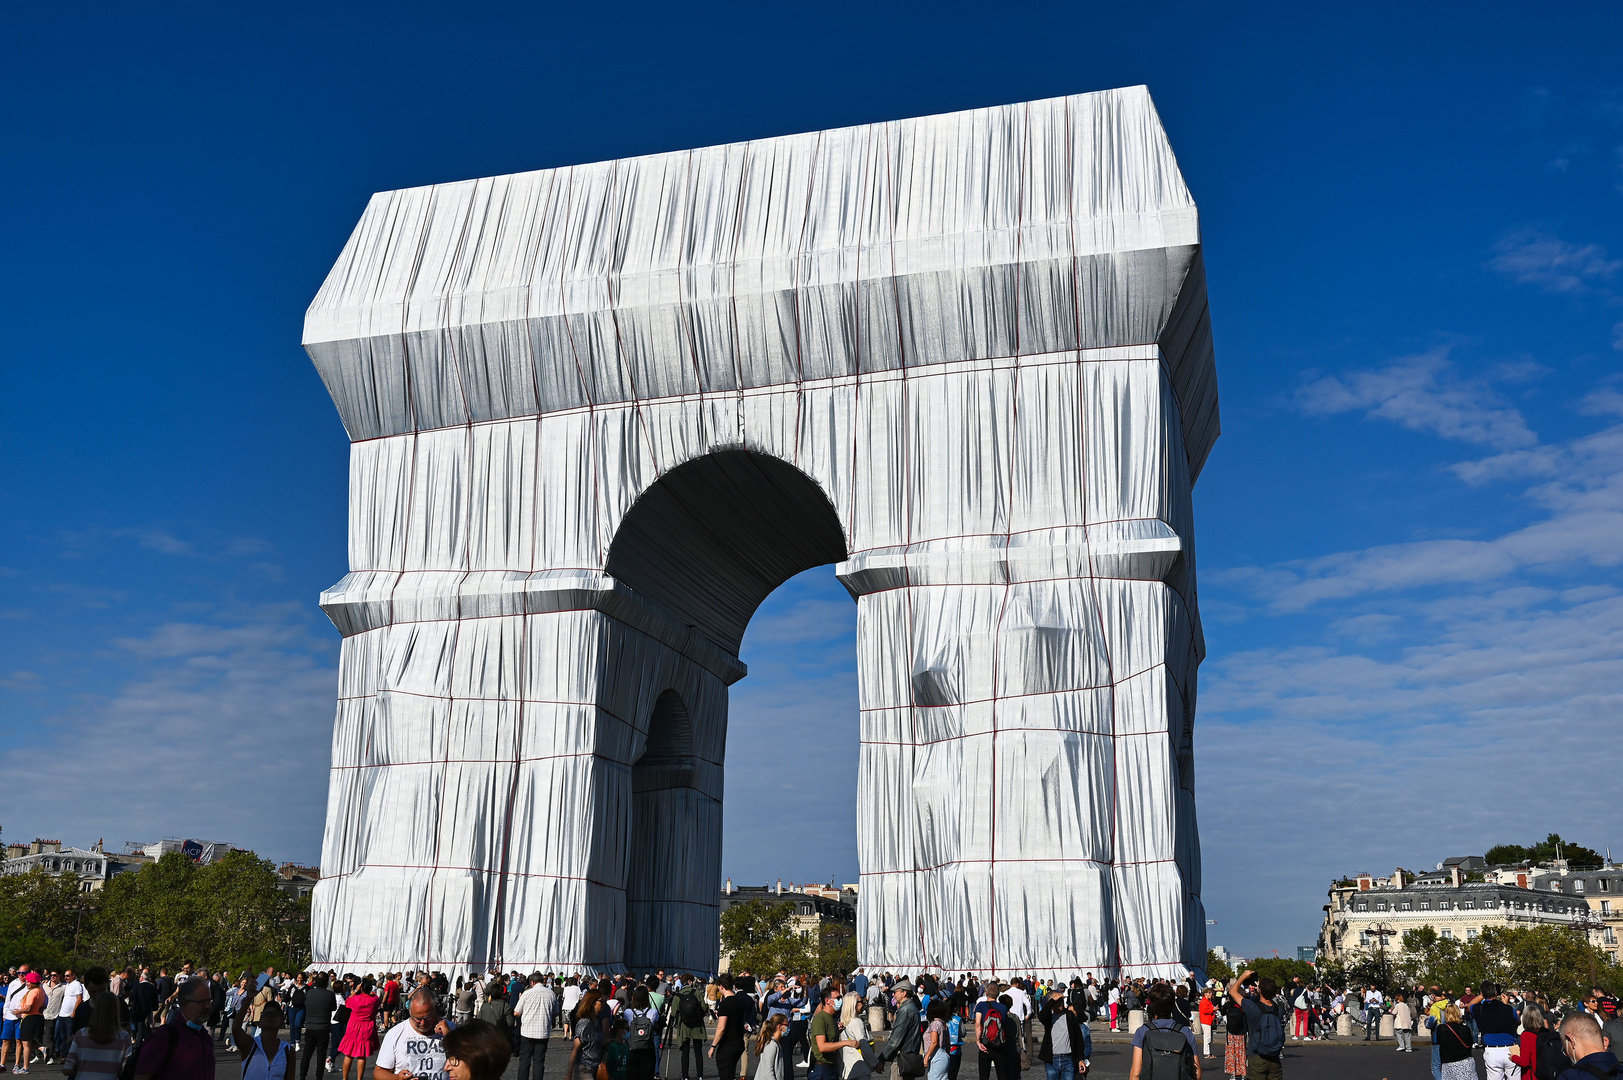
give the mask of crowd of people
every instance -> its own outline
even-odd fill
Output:
[[[1486,984],[1456,994],[1424,985],[1386,995],[1373,986],[1340,991],[1295,980],[1284,987],[1246,971],[1226,985],[1169,980],[991,979],[940,974],[831,976],[724,974],[710,978],[659,971],[640,977],[488,972],[453,979],[440,972],[246,972],[236,978],[186,965],[173,974],[166,969],[36,971],[22,964],[1,983],[0,1070],[26,1074],[34,1064],[60,1062],[70,1080],[213,1080],[217,1051],[240,1056],[244,1080],[320,1080],[330,1071],[352,1080],[497,1080],[516,1056],[519,1080],[544,1080],[552,1040],[562,1043],[564,1080],[794,1080],[797,1068],[816,1080],[959,1080],[966,1051],[973,1057],[976,1080],[1019,1080],[1025,1071],[1041,1067],[1044,1080],[1073,1080],[1090,1072],[1094,1025],[1132,1034],[1132,1080],[1169,1076],[1198,1079],[1215,1055],[1231,1080],[1282,1079],[1285,1044],[1326,1038],[1345,1015],[1376,1041],[1388,1016],[1398,1052],[1412,1053],[1415,1035],[1429,1036],[1434,1080],[1478,1080],[1476,1050],[1489,1080],[1577,1080],[1619,1074],[1611,1046],[1623,1033],[1618,1002],[1596,988],[1576,1003]]]

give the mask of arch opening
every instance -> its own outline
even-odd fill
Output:
[[[770,456],[741,449],[712,453],[671,470],[648,488],[625,515],[608,552],[606,571],[644,597],[657,602],[736,655],[750,617],[772,591],[799,572],[847,558],[847,542],[838,515],[821,488],[796,467]]]

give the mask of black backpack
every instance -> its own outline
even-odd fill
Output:
[[[697,992],[690,990],[684,990],[678,994],[678,1016],[683,1025],[690,1028],[702,1026],[704,1021],[703,1008],[699,1001]]]
[[[1144,1028],[1140,1080],[1188,1080],[1195,1075],[1195,1061],[1185,1027],[1175,1024],[1171,1027],[1163,1027],[1153,1022]]]
[[[1535,1077],[1539,1080],[1555,1080],[1566,1070],[1572,1068],[1573,1064],[1564,1051],[1563,1041],[1558,1033],[1550,1027],[1538,1029],[1536,1037]]]

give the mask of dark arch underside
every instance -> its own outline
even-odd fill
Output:
[[[805,570],[847,558],[845,539],[835,510],[817,484],[793,466],[769,456],[746,451],[722,451],[686,463],[662,477],[641,496],[624,518],[609,551],[605,570],[641,595],[659,603],[736,655],[749,618],[771,592],[790,577]]]

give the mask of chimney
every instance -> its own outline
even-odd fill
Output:
[[[1367,874],[1360,874],[1358,878],[1358,891],[1368,891],[1372,889],[1373,885],[1372,876]]]
[[[1524,889],[1528,888],[1528,875],[1524,872],[1518,872],[1516,876],[1516,887]]]
[[[7,846],[7,856],[10,858],[20,858],[28,853],[28,847],[20,842],[16,842]]]
[[[1407,883],[1406,872],[1401,868],[1397,868],[1392,875],[1391,880],[1392,887],[1400,890],[1404,888]]]
[[[734,887],[732,879],[728,877],[725,882],[724,890],[724,894],[730,895],[734,893]]]
[[[783,883],[780,877],[776,882],[776,894],[781,896],[783,893]]]
[[[1457,888],[1463,885],[1463,876],[1458,864],[1451,864],[1448,868],[1450,885]]]

